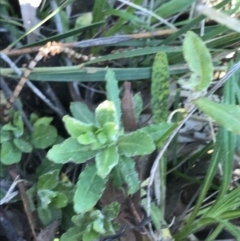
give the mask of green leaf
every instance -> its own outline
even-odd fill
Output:
[[[73,201],[73,197],[76,189],[75,184],[71,183],[73,182],[67,181],[63,180],[65,181],[59,182],[58,181],[57,187],[56,185],[55,190],[60,192],[66,196],[67,197],[67,201],[68,203],[72,203]]]
[[[110,221],[114,220],[117,216],[120,210],[120,204],[116,202],[112,202],[112,203],[103,207],[102,212],[105,217],[108,221]]]
[[[34,68],[34,71],[30,74],[29,78],[38,81],[49,81],[50,78],[52,82],[53,81],[64,82],[68,77],[68,81],[84,82],[103,81],[107,70],[106,68],[87,67],[81,70],[78,66],[74,66],[68,67],[60,66],[62,67],[54,67],[54,69],[51,67],[38,68]],[[134,68],[111,68],[115,73],[119,81],[127,81],[134,80],[134,81],[147,79],[151,77],[151,73],[152,69],[151,67],[138,67]],[[170,47],[163,46],[165,47],[152,47],[149,54],[149,49],[148,47],[140,49],[142,55],[150,54],[152,52],[157,53],[156,48],[158,50],[172,52],[176,47],[171,47],[171,50],[169,50]],[[186,73],[187,69],[186,67],[180,69],[174,66],[170,70],[171,75]],[[7,68],[2,70],[1,74],[6,76],[11,74],[13,69]],[[135,50],[132,50],[120,55],[118,54],[118,58],[122,58],[129,54]],[[97,60],[102,58],[106,59],[106,56],[97,58]],[[183,50],[177,47],[179,53]]]
[[[85,145],[91,144],[96,142],[97,141],[97,137],[93,134],[95,133],[89,132],[87,132],[87,133],[79,135],[77,138],[77,140],[80,144]]]
[[[110,101],[107,100],[105,101],[99,105],[98,106],[95,111],[96,121],[97,119],[97,121],[101,128],[102,127],[108,122],[112,122],[117,123],[117,119],[116,110],[114,103]]]
[[[131,21],[132,22],[128,24],[131,25],[131,28],[137,27],[141,28],[145,28],[146,29],[151,30],[151,29],[146,21],[140,17],[136,16],[136,14],[127,12],[126,9],[123,10],[109,9],[105,12],[107,15],[116,16],[120,19],[127,21]],[[129,29],[129,26],[124,25],[126,26],[126,29]],[[122,29],[124,33],[124,28],[122,25]]]
[[[107,98],[108,100],[113,102],[115,106],[116,110],[117,120],[117,124],[120,125],[121,117],[121,102],[119,97],[119,93],[118,82],[115,76],[115,74],[112,70],[108,69],[107,70],[105,78],[107,82],[106,84],[107,94]]]
[[[127,156],[146,155],[151,153],[155,150],[155,146],[151,137],[145,132],[141,130],[137,130],[137,131],[127,134],[123,135],[119,137],[118,144],[119,152]]]
[[[124,179],[121,171],[119,167],[119,165],[118,165],[114,168],[113,169],[111,173],[111,177],[113,180],[113,181],[115,187],[120,189],[124,183]]]
[[[114,235],[115,234],[115,230],[116,226],[113,222],[108,222],[110,221],[106,218],[102,221],[104,221],[104,227],[106,231],[107,234],[111,234]]]
[[[234,170],[235,161],[234,159],[237,135],[235,133],[227,131],[225,128],[220,128],[222,132],[222,157],[221,159],[222,163],[222,171],[223,169],[222,177],[222,181],[220,190],[218,194],[216,202],[220,199],[222,199],[229,191],[229,185],[231,185],[232,173],[233,168]],[[226,83],[225,81],[224,88],[223,103],[226,104],[236,104],[237,100],[235,94],[237,81],[239,76],[238,76],[240,72],[238,71],[239,73],[236,72],[231,78],[230,77]],[[230,70],[234,64],[232,60],[228,66],[228,70]]]
[[[92,12],[89,12],[85,13],[78,17],[75,24],[75,28],[78,28],[86,26],[91,24],[93,19]]]
[[[35,113],[31,113],[30,118],[31,125],[32,124],[34,124],[39,118],[39,116]]]
[[[206,98],[200,98],[192,102],[198,107],[198,108],[206,114],[208,115],[220,125],[226,129],[227,130],[235,133],[239,135],[240,135],[240,126],[239,122],[240,118],[240,107],[239,105],[225,104],[219,104],[211,101]]]
[[[14,134],[16,137],[20,137],[23,133],[24,129],[24,126],[20,112],[16,112],[15,114],[14,112],[13,122],[13,126],[17,128],[14,130]]]
[[[50,125],[51,121],[52,123],[53,118],[51,117],[41,117],[43,118],[38,118],[36,121],[35,120],[33,125],[34,127],[42,125],[46,126]],[[34,118],[34,117],[35,116],[31,117]]]
[[[101,0],[103,1],[94,1],[93,14],[93,22],[97,22],[103,20],[104,20],[105,16],[102,11],[103,11],[103,8],[104,10],[107,2],[106,0]]]
[[[170,130],[172,130],[173,126],[174,127],[176,126],[172,123],[158,123],[160,124],[155,124],[149,125],[145,127],[144,127],[140,129],[148,133],[152,137],[154,141],[159,141],[160,138],[166,137]]]
[[[134,160],[130,158],[125,156],[121,156],[121,158],[119,164],[122,174],[123,177],[128,187],[128,194],[131,195],[138,191],[139,187],[139,182],[138,175],[135,169],[135,164]]]
[[[75,118],[80,121],[84,123],[91,124],[95,125],[95,118],[93,112],[89,110],[89,109],[86,104],[85,104],[81,102],[71,102],[70,107],[71,112],[74,118]]]
[[[83,163],[96,155],[97,151],[93,150],[91,150],[87,147],[79,144],[76,139],[72,138],[67,138],[63,143],[55,145],[48,151],[47,156],[50,160],[56,163],[66,163],[68,162]]]
[[[1,157],[1,162],[6,165],[11,165],[20,162],[22,155],[21,151],[19,151],[19,149],[15,147],[12,143],[8,141],[9,142],[4,142],[1,147],[1,152],[0,159]]]
[[[227,194],[212,205],[211,207],[205,215],[206,217],[210,217],[217,218],[222,214],[230,210],[234,210],[238,208],[240,205],[240,194],[239,196],[240,191],[240,187],[238,187]]]
[[[31,142],[34,147],[40,149],[44,149],[52,145],[55,141],[57,137],[57,131],[55,127],[50,125],[44,126],[46,125],[38,125],[40,126],[35,126],[32,133],[31,134]]]
[[[152,68],[151,89],[151,102],[153,115],[154,123],[158,124],[159,123],[164,122],[167,120],[168,114],[168,100],[170,92],[169,71],[169,69],[167,57],[166,53],[162,52],[160,52],[156,54]]]
[[[55,192],[58,194],[52,199],[51,206],[54,206],[52,207],[57,208],[59,209],[67,206],[68,201],[68,197],[63,193],[59,192]]]
[[[13,133],[14,137],[19,138],[21,135],[22,137],[23,132],[24,131],[20,129],[19,131],[18,127],[13,126],[11,123],[7,123],[9,124],[5,124],[2,128],[3,131],[8,131]]]
[[[74,213],[72,202],[67,205],[67,206],[62,209],[63,214],[62,218],[61,227],[64,229],[62,230],[67,230],[72,227],[75,226],[72,221],[73,220],[71,220],[74,215],[75,215],[75,211]],[[79,232],[80,232],[79,228],[78,231]]]
[[[143,102],[141,96],[141,95],[142,94],[138,93],[134,95],[133,98],[134,107],[135,113],[135,117],[138,122],[141,113],[143,109]]]
[[[51,171],[46,173],[39,177],[39,179],[37,185],[38,189],[54,189],[57,185],[59,180],[58,175],[59,177],[59,170],[53,170],[55,171]]]
[[[111,28],[106,32],[105,33],[106,36],[112,36],[117,33],[124,31],[122,30],[126,22],[126,20],[122,18],[119,18],[115,23],[112,28]],[[129,6],[128,5],[125,9],[126,12],[130,14],[133,13],[131,14],[135,13],[136,9],[133,7]],[[133,0],[132,2],[137,5],[141,5],[143,1],[141,0]]]
[[[119,127],[116,123],[112,122],[108,122],[106,123],[105,123],[102,130],[103,132],[106,136],[109,142],[109,144],[114,143],[117,141],[119,132]]]
[[[183,49],[184,57],[189,66],[190,69],[193,73],[191,80],[195,82],[194,86],[195,84],[194,90],[198,92],[206,90],[209,86],[213,77],[213,66],[211,56],[209,51],[204,43],[194,32],[190,31],[188,31],[185,37],[183,45]]]
[[[155,13],[163,18],[165,18],[169,16],[171,16],[175,14],[180,12],[184,12],[187,8],[191,6],[192,3],[196,1],[197,0],[180,0],[182,1],[176,0],[172,0],[168,1],[165,1],[162,5],[161,3],[160,7],[154,10]],[[153,22],[154,22],[158,21],[154,19]]]
[[[104,216],[100,210],[91,210],[93,211],[83,213],[83,214],[73,216],[72,221],[79,227],[80,231],[83,230],[86,232],[87,231],[94,231],[94,233],[98,233],[98,237],[100,233],[101,234],[106,234],[106,228],[108,232],[109,230],[109,225],[105,225],[105,224],[107,220]]]
[[[57,209],[52,207],[48,208],[45,209],[45,208],[38,207],[37,210],[38,216],[41,222],[44,226],[46,226],[50,224],[54,221],[58,219],[61,219],[62,215],[62,211],[61,209]]]
[[[81,213],[89,211],[97,202],[101,196],[105,188],[105,185],[107,181],[107,178],[103,179],[98,176],[96,167],[93,165],[88,165],[80,175],[79,177],[79,181],[77,183],[77,189],[74,196],[74,208],[77,213]]]
[[[41,162],[40,167],[39,165],[36,171],[36,176],[40,177],[42,175],[48,172],[54,171],[56,170],[60,171],[62,167],[62,165],[60,164],[56,164],[52,162],[48,159],[47,158],[43,158]]]
[[[33,149],[30,143],[24,140],[19,138],[20,139],[15,138],[13,141],[14,144],[21,152],[28,153],[32,152],[32,148]]]
[[[62,9],[59,13],[59,15],[62,27],[62,32],[67,32],[69,29],[69,23],[70,19],[69,19],[67,11],[63,10]],[[67,43],[69,40],[70,39],[71,41],[71,38],[68,38],[66,40]]]
[[[160,208],[154,203],[151,203],[151,207],[150,214],[152,221],[156,229],[159,230],[161,229],[161,223],[163,222],[162,217],[162,212]]]
[[[92,211],[82,213],[77,215],[75,215],[72,217],[72,221],[80,230],[85,230],[89,229],[94,221],[95,220],[99,218],[99,214],[101,217],[102,215],[100,211],[101,210],[90,210]]]
[[[6,131],[2,130],[2,129],[1,127],[0,139],[0,143],[3,143],[12,139],[13,137],[10,131]]]
[[[36,185],[35,185],[31,187],[26,191],[27,197],[28,195],[29,204],[31,211],[36,211],[36,201],[37,189]]]
[[[83,241],[91,241],[96,240],[99,236],[99,234],[95,231],[92,229],[88,230],[83,234]]]
[[[101,178],[105,178],[118,163],[119,157],[118,151],[116,146],[111,146],[107,147],[97,154],[95,160],[96,161],[97,173]]]
[[[77,138],[81,135],[86,133],[89,132],[94,132],[95,128],[92,124],[87,124],[80,121],[67,115],[63,117],[63,121],[68,132],[72,137]]]
[[[38,206],[44,209],[48,208],[48,207],[52,201],[52,199],[56,197],[57,196],[57,192],[47,189],[40,189],[37,191],[37,195],[40,202],[38,202]]]
[[[106,230],[104,228],[104,219],[98,219],[94,221],[93,226],[93,230],[97,232],[98,233],[102,234],[106,233]]]
[[[97,134],[97,139],[100,144],[104,147],[105,144],[107,143],[108,139],[106,135],[101,131]]]
[[[79,229],[79,227],[72,227],[74,228],[70,228],[61,236],[60,241],[77,241],[82,240],[82,237],[84,233],[84,231],[80,232]]]
[[[220,222],[232,235],[234,235],[237,241],[240,241],[239,233],[240,231],[239,227],[238,227],[230,222],[226,220],[221,220],[217,219],[216,221]]]

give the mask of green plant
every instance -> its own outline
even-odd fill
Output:
[[[218,104],[203,97],[200,97],[206,94],[206,90],[210,85],[213,74],[212,62],[209,51],[199,37],[195,34],[191,32],[188,32],[184,42],[184,55],[189,67],[193,73],[187,83],[181,82],[184,86],[190,88],[193,92],[190,99],[198,108],[211,117],[219,124],[222,126],[219,131],[217,136],[213,154],[210,163],[200,194],[192,212],[186,218],[186,224],[175,236],[176,240],[182,240],[190,234],[195,232],[201,228],[208,225],[217,223],[218,226],[213,233],[209,236],[207,240],[214,240],[223,228],[225,228],[239,240],[239,229],[234,226],[229,220],[239,217],[239,192],[238,188],[232,191],[228,191],[231,178],[231,174],[233,166],[233,162],[234,150],[236,146],[237,134],[239,134],[239,117],[240,109],[239,105],[236,105],[236,98],[239,94],[234,91],[234,77],[227,82],[224,87],[224,102],[228,103]],[[203,210],[200,210],[201,206],[213,179],[220,161],[222,161],[224,167],[222,183],[220,189],[217,199],[213,205]],[[223,160],[219,159],[222,155]]]
[[[185,224],[176,232],[175,240],[183,240],[189,235],[210,224],[216,224],[217,227],[207,240],[213,240],[224,227],[238,238],[238,230],[229,220],[239,217],[239,189],[228,191],[232,173],[234,149],[239,146],[240,95],[238,76],[234,75],[224,86],[224,102],[219,104],[203,97],[211,83],[214,70],[226,71],[227,67],[222,65],[218,57],[213,61],[211,57],[223,52],[233,52],[233,46],[239,42],[239,33],[232,32],[225,26],[220,25],[195,27],[204,19],[202,15],[173,23],[175,27],[179,27],[178,31],[167,37],[147,40],[134,38],[122,43],[111,44],[110,48],[127,47],[138,48],[97,58],[80,66],[35,68],[29,77],[38,81],[101,81],[106,80],[107,99],[96,108],[95,115],[82,102],[73,102],[70,107],[72,116],[66,115],[63,120],[70,137],[64,140],[58,136],[55,128],[50,124],[51,118],[42,118],[32,115],[33,132],[29,133],[25,130],[19,113],[14,114],[12,123],[1,127],[1,163],[5,168],[24,159],[23,153],[32,153],[34,149],[46,149],[55,144],[48,152],[47,158],[42,159],[33,181],[28,175],[26,179],[32,181],[32,187],[27,191],[32,210],[36,210],[41,221],[45,226],[57,219],[62,219],[61,228],[66,231],[61,237],[61,241],[76,241],[81,240],[90,241],[115,232],[120,227],[114,223],[120,209],[118,204],[114,203],[100,208],[96,204],[100,198],[110,178],[114,180],[114,184],[123,190],[123,195],[130,196],[139,190],[140,182],[135,166],[135,157],[150,153],[165,146],[164,140],[171,134],[177,125],[166,123],[169,112],[168,100],[170,79],[179,78],[179,74],[193,73],[189,79],[179,81],[183,87],[191,90],[192,94],[189,101],[221,125],[216,138],[216,143],[210,143],[200,151],[204,153],[212,147],[214,150],[207,173],[202,185],[202,190],[192,212],[184,218]],[[22,46],[27,47],[44,44],[49,41],[70,41],[77,40],[82,32],[93,43],[101,25],[101,36],[108,36],[138,32],[165,30],[165,26],[152,24],[160,20],[155,16],[170,19],[178,19],[173,14],[188,10],[193,1],[151,1],[143,7],[142,0],[133,0],[139,7],[137,13],[134,7],[125,5],[124,10],[113,8],[109,1],[95,1],[92,12],[81,15],[73,25],[64,8],[74,1],[68,0],[53,12],[48,3],[41,15],[42,21],[23,36],[16,27],[20,24],[10,19],[8,12],[14,12],[13,8],[5,1],[0,2],[2,17],[0,21],[16,40],[12,40],[9,49],[21,39],[59,12],[64,33],[48,37],[36,43]],[[153,123],[131,133],[125,133],[121,119],[122,111],[115,73],[119,81],[134,81],[134,87],[140,84],[136,80],[151,79],[151,91],[150,96],[152,105]],[[164,223],[164,194],[166,187],[167,163],[165,158],[161,158],[156,179],[161,181],[156,194],[156,202],[152,201],[150,213],[155,229],[162,230]],[[220,161],[223,166],[222,182],[215,203],[207,208],[201,209],[202,203],[206,196]],[[79,175],[77,183],[64,173],[70,162],[81,165],[83,169]],[[231,0],[224,0],[215,6],[218,10],[223,7],[231,14],[239,11],[239,3],[228,10]],[[133,98],[136,121],[142,113],[141,96],[137,94]],[[90,48],[91,54],[108,54],[108,46]],[[89,67],[89,65],[112,60],[117,61],[110,68],[98,66]],[[5,77],[16,77],[12,69],[2,68],[0,73]],[[183,159],[192,159],[192,166],[201,153]],[[187,34],[182,47],[179,43],[182,34]],[[146,9],[154,13],[147,16],[139,9]],[[205,29],[201,40],[197,35]],[[185,58],[189,68],[182,66]],[[174,108],[177,109],[180,103],[179,98]],[[175,160],[179,159],[175,147]],[[111,21],[103,21],[112,16]],[[119,59],[125,59],[123,64]],[[195,32],[186,32],[191,29]]]
[[[75,187],[73,183],[71,183],[68,179],[64,180],[65,179],[60,179],[60,167],[56,165],[52,171],[45,172],[44,174],[39,175],[37,183],[27,191],[32,204],[31,207],[32,211],[36,210],[39,218],[42,224],[46,226],[50,224],[57,219],[61,219],[63,214],[63,208],[67,206],[68,204],[72,203],[74,191],[75,191]],[[47,162],[50,164],[52,163]]]
[[[10,165],[15,164],[20,162],[22,157],[22,153],[32,153],[33,148],[40,149],[44,149],[52,145],[56,141],[57,137],[57,131],[54,126],[50,125],[52,118],[48,117],[39,118],[37,115],[33,114],[31,116],[31,122],[33,125],[33,131],[30,133],[28,133],[24,126],[21,116],[19,112],[14,112],[12,123],[9,123],[1,127],[1,135],[0,142],[2,145],[0,156],[0,160],[2,164],[6,165]]]
[[[135,163],[132,157],[140,155],[146,155],[152,153],[155,148],[154,140],[158,141],[172,125],[162,124],[149,126],[145,128],[142,128],[130,133],[125,133],[121,124],[121,117],[120,100],[118,96],[119,92],[116,79],[111,71],[106,74],[107,82],[107,95],[109,100],[105,101],[98,106],[95,111],[95,117],[86,107],[82,108],[84,104],[76,103],[72,103],[71,108],[72,113],[75,118],[68,116],[63,116],[63,121],[67,130],[71,137],[60,144],[54,145],[48,152],[47,156],[51,161],[62,164],[70,162],[80,163],[84,163],[94,157],[96,162],[87,164],[87,166],[80,175],[77,185],[77,189],[74,196],[74,208],[77,213],[83,213],[90,210],[94,206],[101,196],[105,188],[105,185],[112,172],[119,173],[119,175],[112,175],[113,181],[121,186],[124,182],[128,187],[128,195],[134,194],[139,188],[139,184],[138,175],[135,169]],[[78,110],[81,110],[80,114]]]
[[[107,234],[114,234],[115,232],[115,226],[112,222],[117,216],[120,209],[120,207],[118,203],[111,203],[110,205],[106,205],[101,211],[96,209],[91,211],[90,211],[80,214],[72,216],[72,219],[71,219],[74,224],[74,226],[70,228],[62,235],[60,240],[62,241],[66,241],[70,240],[72,241],[76,241],[81,239],[85,241],[91,241],[95,239],[98,239],[100,235],[101,236]]]

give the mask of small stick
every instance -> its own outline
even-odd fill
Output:
[[[32,234],[35,241],[38,241],[37,236],[35,231],[34,222],[34,221],[31,209],[30,210],[30,205],[28,197],[26,193],[26,190],[24,184],[22,182],[18,182],[18,184],[17,184],[20,194],[23,204],[25,212],[26,213],[30,228],[31,228]],[[13,166],[10,170],[9,168],[9,173],[13,180],[17,180],[15,179],[19,176],[14,167]]]
[[[72,57],[78,59],[82,59],[83,61],[87,61],[92,60],[96,57],[91,57],[77,53],[73,50],[72,49],[63,47],[61,43],[53,42],[48,42],[45,47],[40,48],[38,53],[32,61],[31,60],[28,66],[25,70],[11,97],[7,100],[7,102],[3,111],[3,121],[6,123],[10,122],[9,121],[9,111],[13,104],[15,102],[24,86],[27,81],[29,76],[31,72],[40,60],[46,57],[50,54],[53,56],[62,52],[63,52]]]

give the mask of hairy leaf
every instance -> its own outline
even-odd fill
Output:
[[[113,180],[114,186],[120,189],[124,183],[124,179],[122,175],[122,173],[119,167],[119,165],[118,165],[114,168],[113,169],[111,173],[111,177]]]
[[[188,31],[184,40],[183,47],[183,49],[184,57],[188,64],[190,69],[193,73],[193,74],[190,81],[195,82],[194,86],[194,90],[199,92],[205,90],[210,85],[213,75],[213,66],[211,56],[209,51],[204,43],[194,32],[190,31]]]
[[[97,107],[95,111],[96,119],[101,128],[102,127],[108,122],[112,122],[117,123],[117,115],[115,106],[113,102],[106,100]]]
[[[105,188],[105,185],[107,181],[107,178],[103,179],[98,176],[97,174],[97,170],[96,166],[92,165],[88,165],[80,175],[77,184],[77,189],[74,196],[74,208],[77,213],[81,213],[89,211],[97,202],[101,196]]]
[[[141,97],[141,95],[142,94],[138,93],[134,95],[133,98],[134,107],[135,113],[135,117],[136,121],[138,121],[141,113],[143,109],[143,101]]]
[[[100,144],[104,147],[105,144],[107,143],[108,139],[106,135],[105,136],[105,132],[104,134],[101,130],[97,135],[97,139]]]
[[[140,129],[148,133],[152,137],[154,141],[159,141],[161,138],[161,140],[167,137],[168,134],[171,134],[168,132],[172,131],[172,130],[175,125],[172,123],[158,123],[160,124],[155,124],[149,125],[145,127],[144,127]]]
[[[216,121],[219,125],[223,126],[226,130],[236,133],[236,134],[240,135],[240,126],[239,122],[240,118],[240,107],[239,105],[225,104],[219,104],[211,101],[206,98],[200,98],[192,102],[199,108],[199,109]]]
[[[151,137],[151,136],[142,130],[137,130],[137,131],[127,134],[123,135],[119,137],[118,144],[119,152],[127,156],[146,155],[151,153],[154,151],[155,147],[155,146]]]
[[[113,102],[115,106],[116,110],[117,122],[118,125],[120,125],[121,115],[121,102],[119,97],[119,93],[118,82],[115,76],[115,74],[112,70],[108,69],[107,68],[107,72],[105,78],[107,82],[106,84],[107,94],[107,98],[108,100]]]
[[[96,137],[97,138],[94,133],[90,132],[87,132],[87,133],[79,135],[77,139],[80,144],[87,145],[93,143],[97,142],[96,141]]]
[[[118,163],[119,157],[118,151],[116,146],[110,146],[103,149],[103,150],[96,155],[96,157],[95,162],[96,160],[97,173],[101,178],[105,178]]]
[[[50,160],[56,163],[65,163],[69,162],[82,163],[88,160],[96,155],[97,151],[91,150],[85,146],[80,145],[75,138],[67,138],[63,143],[55,145],[48,151],[47,156]]]
[[[134,160],[129,157],[123,156],[122,155],[119,164],[122,174],[123,177],[128,187],[128,194],[131,195],[138,191],[139,187],[139,182],[138,175],[135,169],[135,164]]]
[[[85,104],[81,102],[71,102],[70,107],[71,112],[73,116],[73,117],[82,122],[88,124],[95,124],[95,118],[93,112],[89,110],[89,109],[86,104]]]
[[[77,138],[81,135],[86,133],[89,132],[94,132],[95,128],[92,124],[88,124],[84,123],[83,122],[71,117],[67,115],[66,114],[63,118],[63,122],[65,123],[65,126],[68,132],[72,137]]]
[[[119,127],[116,123],[112,122],[108,122],[106,123],[105,123],[102,130],[110,144],[117,141],[119,129]]]

